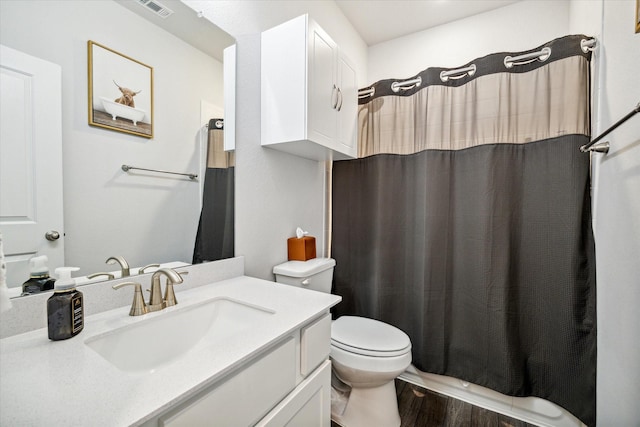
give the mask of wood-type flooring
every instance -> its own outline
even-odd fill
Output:
[[[396,390],[401,420],[401,427],[535,427],[534,425],[479,407],[470,404],[408,383],[401,380],[396,379]],[[332,422],[331,427],[341,427],[336,423]]]

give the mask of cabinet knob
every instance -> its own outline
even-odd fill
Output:
[[[337,91],[338,95],[338,100],[337,111],[341,111],[341,109],[343,102],[343,96],[340,88],[339,87]]]

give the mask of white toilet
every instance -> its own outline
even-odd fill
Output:
[[[336,389],[332,396],[341,397],[349,393],[345,404],[332,406],[332,419],[344,427],[397,427],[401,424],[397,403],[394,379],[410,365],[412,359],[410,339],[404,332],[388,324],[372,319],[353,316],[343,316],[332,322],[331,335],[331,356],[333,371],[338,382],[334,385]],[[330,293],[335,260],[328,258],[315,258],[307,261],[290,261],[276,266],[273,270],[277,282],[323,292]]]

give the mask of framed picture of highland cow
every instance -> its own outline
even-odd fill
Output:
[[[126,133],[147,138],[153,138],[153,68],[141,62],[93,41],[88,40],[88,107],[89,125]]]

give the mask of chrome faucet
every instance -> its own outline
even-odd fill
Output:
[[[160,280],[160,276],[165,275],[167,278],[167,283],[171,282],[171,285],[178,283],[182,283],[183,281],[182,277],[174,270],[170,268],[160,268],[151,275],[151,293],[148,305],[148,310],[151,312],[161,310],[166,307],[165,301],[163,299]]]
[[[121,256],[111,256],[113,257],[109,257],[106,261],[107,264],[113,264],[117,263],[120,265],[121,269],[121,277],[126,277],[130,276],[130,272],[129,265],[125,259]]]

